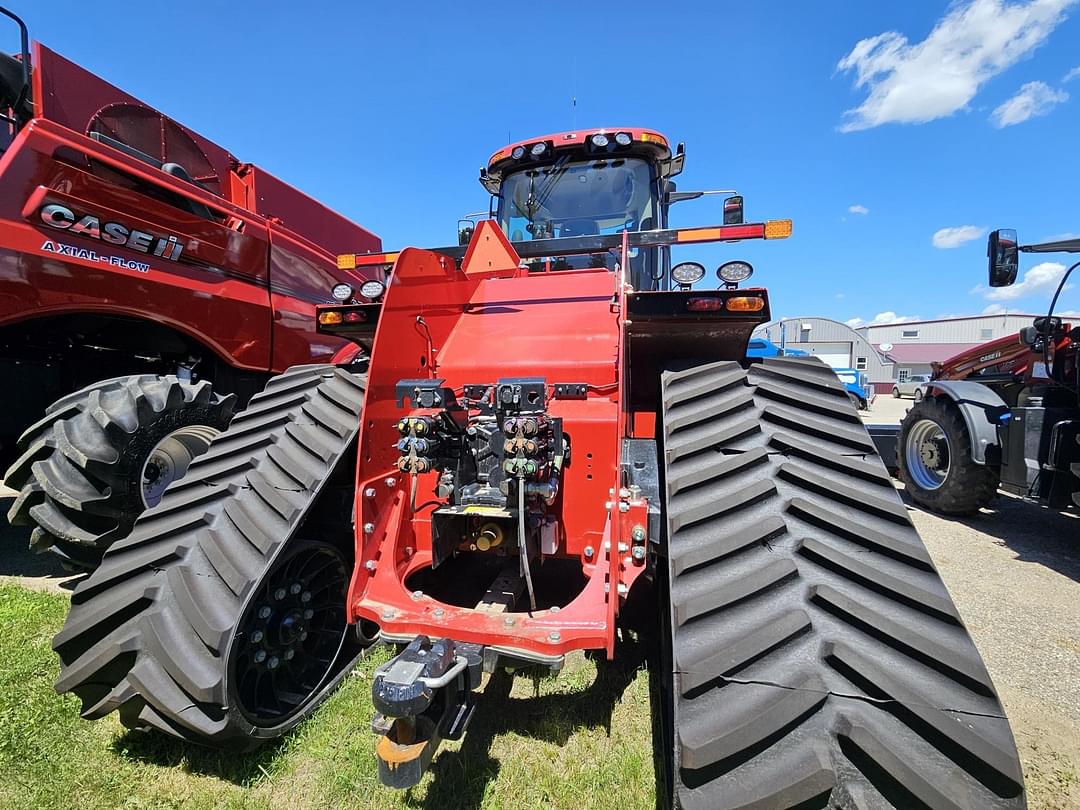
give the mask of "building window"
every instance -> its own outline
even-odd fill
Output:
[[[993,328],[986,328],[984,329],[980,329],[980,340],[988,340],[993,338]]]
[[[904,383],[908,382],[910,375],[910,370],[905,368],[898,370],[898,374],[897,381],[900,383]]]
[[[800,324],[799,339],[799,343],[806,343],[810,341],[811,329],[811,324]]]
[[[856,357],[856,370],[863,371],[867,370],[867,357]]]
[[[904,329],[901,334],[902,339],[917,339],[919,336],[919,330],[915,329]]]

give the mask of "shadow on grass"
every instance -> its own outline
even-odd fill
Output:
[[[112,750],[120,758],[167,768],[178,768],[191,774],[216,777],[240,786],[250,786],[261,777],[269,775],[269,766],[288,737],[272,740],[255,750],[242,753],[218,750],[189,743],[154,732],[127,731],[112,743]]]
[[[449,807],[471,810],[481,807],[487,787],[499,775],[500,761],[492,755],[493,740],[500,735],[509,733],[564,746],[576,732],[589,728],[602,728],[610,736],[613,711],[641,668],[654,659],[655,637],[652,627],[631,620],[623,623],[617,636],[615,660],[608,661],[603,653],[592,656],[597,668],[596,678],[583,689],[572,692],[513,698],[510,693],[516,677],[500,670],[491,675],[459,751],[444,751],[437,755],[430,769],[434,778],[423,797],[407,792],[403,798],[405,806],[424,810],[442,810]]]

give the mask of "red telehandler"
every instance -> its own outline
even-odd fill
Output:
[[[741,198],[727,201],[722,226],[669,229],[668,206],[694,195],[673,189],[686,155],[653,129],[620,128],[567,132],[509,145],[492,156],[480,179],[496,199],[494,219],[480,223],[462,247],[402,250],[380,301],[319,308],[320,329],[358,342],[372,357],[366,376],[335,368],[299,368],[275,379],[225,431],[74,592],[67,622],[53,643],[62,663],[57,690],[79,696],[86,719],[118,712],[124,725],[236,750],[282,734],[310,715],[365,645],[377,638],[401,647],[372,677],[380,780],[396,788],[417,785],[443,739],[459,739],[483,704],[483,676],[497,667],[559,669],[568,653],[587,649],[613,657],[619,615],[630,599],[653,600],[658,620],[661,796],[681,808],[894,807],[1023,808],[1023,779],[1010,728],[988,674],[854,407],[833,371],[813,358],[745,359],[748,337],[771,316],[766,289],[741,286],[753,271],[745,261],[722,265],[720,289],[695,288],[706,272],[698,262],[671,263],[671,246],[788,237],[791,220],[744,223]]]
[[[1046,316],[1037,318],[1017,334],[988,343],[950,359],[935,370],[925,397],[910,410],[901,425],[898,446],[899,474],[915,503],[943,514],[970,514],[989,504],[999,490],[1057,509],[1080,504],[1080,380],[1077,367],[1080,330],[1053,314],[1058,298],[1077,263],[1064,272]],[[1018,273],[1018,253],[1080,253],[1080,238],[1019,247],[1014,230],[1000,230],[989,235],[989,284],[995,288],[1013,284]]]
[[[142,510],[153,503],[273,374],[299,363],[327,362],[346,342],[315,330],[314,306],[361,289],[365,278],[337,267],[335,256],[343,250],[380,250],[380,239],[256,166],[239,162],[232,154],[39,44],[31,46],[24,23],[4,8],[0,10],[21,28],[20,54],[0,59],[0,165],[0,377],[5,383],[5,405],[0,423],[0,470],[8,467],[4,483],[20,492],[8,511],[11,522],[33,526],[32,547],[57,553],[68,567],[93,568],[107,544],[126,535]]]

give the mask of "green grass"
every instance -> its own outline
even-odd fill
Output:
[[[279,742],[247,755],[225,754],[180,743],[159,735],[125,731],[114,716],[91,723],[78,718],[78,700],[52,691],[59,664],[49,645],[67,610],[67,598],[2,585],[0,595],[0,807],[69,808],[276,808],[339,807],[362,808],[653,808],[655,789],[651,735],[649,680],[638,650],[629,642],[616,666],[575,658],[559,677],[538,680],[498,673],[489,679],[465,741],[444,745],[421,785],[407,792],[394,792],[377,783],[369,673],[389,655],[378,649],[310,720]]]

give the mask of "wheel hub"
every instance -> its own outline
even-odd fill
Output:
[[[141,495],[144,507],[149,508],[157,505],[169,484],[185,475],[192,461],[207,450],[212,440],[220,431],[212,427],[201,425],[194,425],[178,429],[166,435],[152,448],[142,468],[141,483]]]
[[[943,428],[933,419],[920,419],[914,423],[906,435],[904,442],[903,453],[908,475],[912,484],[924,490],[930,491],[938,489],[945,483],[950,471],[950,445]]]

